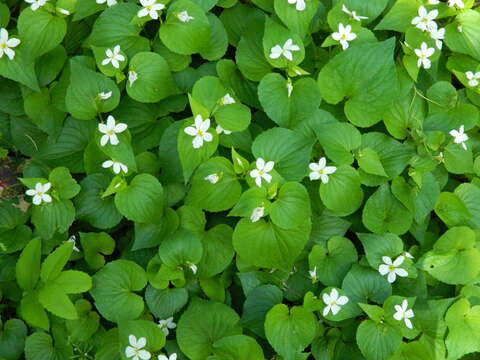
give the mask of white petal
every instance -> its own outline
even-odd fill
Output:
[[[256,161],[256,165],[257,169],[262,170],[263,170],[265,166],[265,162],[263,158],[258,158]]]
[[[324,169],[326,165],[326,159],[327,158],[323,157],[319,159],[318,165],[319,169]]]
[[[337,168],[333,166],[328,166],[324,168],[324,173],[328,175],[332,174],[336,172]]]
[[[391,258],[387,256],[383,256],[382,259],[383,262],[388,265],[392,265],[392,260]]]
[[[47,194],[43,194],[42,196],[42,200],[47,203],[48,203],[52,202],[52,200],[51,196]]]
[[[184,128],[184,132],[188,135],[192,136],[196,136],[197,134],[197,129],[192,126],[191,126]]]
[[[339,305],[343,305],[347,304],[349,300],[347,296],[341,296],[337,299],[337,302]]]
[[[341,309],[341,307],[335,304],[331,305],[331,310],[333,315],[336,315]]]
[[[388,272],[389,274],[389,266],[384,264],[380,264],[378,270],[379,272],[382,276],[387,274]]]
[[[260,176],[259,174],[259,170],[258,169],[254,169],[250,171],[250,175],[252,178],[256,178]]]
[[[269,183],[272,181],[272,176],[270,174],[264,173],[262,176],[263,180],[264,178],[266,182]]]
[[[7,46],[13,48],[11,47],[15,47],[19,45],[20,44],[20,40],[16,38],[12,38],[10,39],[6,42]]]
[[[406,277],[408,276],[408,272],[404,269],[402,268],[399,268],[395,269],[395,272],[398,276],[402,277]]]
[[[42,191],[45,192],[49,191],[51,187],[51,183],[49,182],[42,185]]]
[[[133,347],[129,346],[128,345],[125,349],[125,353],[126,357],[128,357],[129,358],[134,356],[136,352],[136,351]]]
[[[4,50],[3,48],[4,53],[7,55],[10,60],[13,60],[15,56],[15,51],[9,48],[5,48]]]
[[[206,131],[210,128],[210,119],[208,118],[204,120],[201,124],[199,128],[200,130],[205,132]]]
[[[406,324],[407,328],[412,329],[413,327],[412,322],[407,318],[405,318],[405,326]]]
[[[408,309],[405,313],[405,316],[408,318],[412,318],[414,317],[414,313],[412,309]]]
[[[110,136],[108,135],[103,135],[100,140],[100,144],[101,146],[105,146],[108,142],[110,138]]]
[[[211,133],[207,132],[205,134],[204,132],[203,139],[203,140],[207,142],[211,142],[213,139],[213,137]]]
[[[322,297],[323,302],[327,305],[330,304],[331,300],[330,295],[326,293],[324,293]]]
[[[293,56],[291,52],[288,50],[284,50],[283,53],[284,57],[288,59],[290,61],[294,60],[293,59]]]
[[[36,193],[37,192],[33,189],[28,189],[26,192],[27,195],[30,196],[34,196]]]
[[[402,320],[403,318],[403,312],[399,311],[397,312],[393,315],[393,318],[398,321]]]
[[[113,171],[115,174],[119,174],[121,172],[121,168],[120,163],[116,162],[114,162],[113,165]]]
[[[203,119],[201,115],[199,114],[198,116],[197,114],[194,120],[194,122],[195,128],[200,129],[203,123]]]
[[[323,184],[327,184],[329,182],[329,178],[328,175],[324,174],[319,174],[320,176],[320,178]]]
[[[387,275],[387,279],[389,283],[393,283],[396,279],[396,273],[394,272],[389,272],[388,277]]]
[[[151,353],[146,350],[140,350],[138,356],[139,354],[140,359],[145,360],[149,360],[151,357]]]
[[[274,161],[268,161],[265,165],[263,169],[265,172],[269,172],[272,171],[272,170],[274,166]]]
[[[138,10],[137,16],[140,17],[144,17],[148,15],[149,13],[147,9],[146,8],[142,8],[139,12]]]
[[[41,204],[42,200],[42,197],[41,196],[36,194],[33,198],[32,201],[33,204],[37,205]]]
[[[314,172],[310,172],[309,177],[311,181],[320,179],[320,174],[316,171],[312,171]]]
[[[102,163],[102,165],[103,168],[108,168],[112,166],[113,165],[113,161],[109,160],[108,160]]]
[[[339,296],[339,295],[338,291],[334,288],[332,288],[330,295],[330,301],[332,302],[337,300]]]
[[[405,259],[403,255],[401,255],[397,257],[393,263],[393,265],[397,267],[401,265],[404,261],[404,259]]]
[[[116,133],[120,133],[126,130],[128,126],[126,124],[122,123],[118,123],[115,127],[114,130]]]
[[[193,146],[195,149],[199,148],[203,146],[203,137],[201,136],[195,136],[195,137],[192,142]]]
[[[119,144],[119,140],[117,136],[115,135],[117,134],[113,134],[109,136],[110,142],[113,145],[117,145]]]
[[[255,178],[255,182],[258,187],[261,187],[262,178],[263,177],[259,176]]]

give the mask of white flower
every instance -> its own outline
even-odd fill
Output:
[[[194,273],[192,274],[196,274],[198,269],[196,265],[195,264],[188,261],[187,260],[186,264],[191,270]]]
[[[269,56],[272,59],[277,59],[281,56],[284,56],[287,60],[292,61],[293,59],[292,51],[299,51],[300,47],[297,45],[293,44],[293,40],[290,38],[284,43],[283,47],[279,45],[275,45],[275,46],[271,48],[271,52]]]
[[[458,25],[457,27],[457,31],[459,32],[463,32],[463,26],[462,25]]]
[[[431,62],[428,58],[434,54],[435,50],[434,48],[428,48],[428,47],[427,43],[423,42],[422,41],[421,48],[419,49],[414,49],[414,51],[418,58],[417,65],[419,67],[423,66],[425,69],[429,69],[431,66]]]
[[[115,120],[113,116],[109,115],[107,118],[107,124],[99,124],[98,127],[99,131],[104,134],[101,138],[100,143],[101,146],[105,146],[109,142],[113,145],[119,144],[118,138],[116,134],[121,133],[127,129],[127,125],[123,123],[116,124]]]
[[[212,134],[207,131],[210,127],[210,119],[203,120],[202,116],[199,113],[195,118],[194,126],[189,126],[184,129],[184,132],[188,135],[195,137],[192,142],[193,146],[195,149],[199,148],[203,146],[203,142],[211,142],[213,138]]]
[[[326,306],[323,311],[323,316],[326,316],[331,310],[332,314],[332,315],[336,315],[341,309],[341,306],[344,305],[349,301],[348,297],[344,296],[339,296],[339,295],[338,291],[334,288],[333,287],[330,294],[323,294],[323,302],[324,302]]]
[[[163,10],[165,7],[165,5],[160,3],[156,3],[156,0],[140,0],[140,2],[143,7],[142,9],[138,11],[137,16],[140,17],[144,17],[148,15],[152,18],[152,19],[157,20],[159,16],[157,12]]]
[[[205,177],[204,179],[212,184],[216,184],[218,182],[220,178],[218,174],[214,173]]]
[[[412,19],[411,23],[421,30],[424,31],[430,31],[437,28],[437,24],[434,20],[438,15],[439,13],[437,9],[431,10],[433,11],[428,12],[426,8],[423,5],[419,7],[418,12],[418,16]]]
[[[412,309],[408,309],[408,300],[404,299],[401,306],[399,305],[395,305],[394,307],[396,311],[397,312],[393,315],[394,319],[399,321],[404,320],[405,324],[409,329],[413,329],[413,326],[410,319],[414,317],[414,313]]]
[[[113,6],[117,4],[117,1],[115,0],[96,0],[97,5],[98,4],[102,4],[106,3],[108,7],[109,7]]]
[[[177,14],[177,17],[180,21],[185,23],[190,22],[190,21],[195,19],[194,17],[190,16],[186,10],[182,11]]]
[[[400,255],[402,256],[397,257],[393,263],[391,258],[387,256],[382,256],[382,260],[384,264],[379,265],[378,272],[383,276],[388,274],[387,279],[389,283],[393,283],[396,279],[396,276],[404,277],[408,276],[408,272],[404,269],[399,267],[404,261],[404,256]]]
[[[76,239],[75,235],[72,235],[67,241],[67,242],[72,243],[73,243],[73,250],[77,252],[80,252],[80,250],[76,245]]]
[[[336,32],[332,33],[332,38],[337,41],[339,41],[342,46],[342,49],[345,50],[349,47],[349,43],[347,42],[354,40],[357,36],[355,33],[351,32],[352,26],[351,28],[351,25],[344,26],[341,22],[338,27],[338,32]]]
[[[445,35],[445,28],[438,29],[436,28],[429,31],[431,38],[435,40],[436,45],[439,50],[443,49],[442,48],[443,43],[442,40],[444,39]]]
[[[437,5],[441,2],[438,0],[428,0],[428,4],[431,5]]]
[[[296,4],[296,10],[301,11],[305,10],[306,7],[305,0],[288,0],[288,3],[291,4]]]
[[[463,9],[465,6],[463,0],[448,0],[447,6],[448,5],[450,7],[456,6]]]
[[[316,282],[317,280],[317,270],[316,266],[312,269],[314,270],[309,270],[309,276],[312,281],[312,282]]]
[[[251,222],[256,222],[261,219],[264,215],[264,212],[265,208],[263,207],[257,207],[255,208],[254,208],[251,214],[250,218]]]
[[[222,127],[219,125],[217,125],[216,128],[216,133],[220,135],[220,134],[224,133],[225,135],[229,135],[233,132],[228,130],[227,130]]]
[[[467,147],[465,143],[469,138],[467,134],[465,133],[464,132],[464,125],[461,125],[458,131],[456,130],[451,130],[449,133],[450,135],[454,137],[454,142],[457,144],[461,144],[464,149],[467,150]]]
[[[135,71],[131,70],[128,73],[128,77],[129,85],[132,86],[134,82],[138,79],[138,75]]]
[[[170,317],[164,320],[159,320],[158,326],[161,328],[165,335],[166,336],[168,336],[170,332],[169,329],[174,329],[176,328],[176,324],[177,323],[173,322],[173,317]]]
[[[177,355],[178,354],[175,353],[171,354],[168,358],[167,356],[162,354],[163,355],[158,355],[158,360],[175,360],[177,359]]]
[[[327,158],[323,157],[319,159],[318,163],[310,163],[308,167],[312,170],[309,175],[311,181],[321,179],[322,183],[326,184],[327,183],[329,182],[329,176],[327,175],[333,174],[337,169],[336,167],[332,166],[326,166],[326,159]]]
[[[34,189],[30,189],[26,191],[26,195],[31,196],[33,196],[32,203],[35,205],[40,205],[42,202],[49,203],[53,200],[52,199],[50,195],[46,194],[51,188],[51,184],[50,182],[43,184],[39,182],[38,184],[37,182]]]
[[[348,9],[343,3],[342,7],[342,11],[347,14],[351,16],[355,21],[360,21],[364,19],[368,19],[368,17],[364,16],[360,16],[356,14],[356,11],[352,11],[348,10]]]
[[[15,51],[11,49],[20,44],[20,40],[16,38],[10,38],[9,40],[9,35],[7,30],[4,28],[0,28],[0,58],[2,58],[4,54],[11,60],[13,60],[15,56]]]
[[[128,358],[132,358],[132,360],[147,360],[151,358],[151,353],[146,350],[142,349],[146,346],[147,341],[145,337],[142,337],[137,340],[134,335],[129,335],[129,343],[130,345],[125,348],[125,356]]]
[[[105,53],[107,57],[103,60],[101,64],[105,66],[111,62],[111,63],[113,67],[118,69],[120,67],[119,62],[121,62],[125,61],[125,57],[119,53],[121,50],[120,45],[116,45],[113,50],[112,52],[112,49],[107,49]]]
[[[291,80],[289,79],[288,79],[286,84],[287,92],[288,97],[290,98],[293,91],[293,85]]]
[[[111,160],[108,160],[102,163],[102,165],[103,168],[108,168],[113,167],[113,171],[115,174],[119,174],[122,170],[125,174],[128,172],[128,167],[125,165],[119,162]]]
[[[68,16],[69,14],[70,16],[70,11],[67,10],[62,8],[57,8],[57,9],[60,13]]]
[[[264,179],[267,183],[271,183],[272,177],[269,173],[273,169],[274,165],[274,161],[270,161],[266,162],[263,158],[258,158],[256,161],[256,169],[250,171],[250,176],[255,179],[255,182],[258,187],[261,187],[262,179]]]
[[[105,100],[109,99],[112,95],[112,91],[108,91],[110,92],[101,92],[97,95],[100,100]]]
[[[36,11],[37,10],[43,6],[45,5],[48,0],[24,0],[28,3],[32,5],[30,7],[32,11]]]
[[[235,103],[235,99],[228,93],[226,93],[220,100],[220,104],[225,105],[233,104]]]
[[[480,72],[474,73],[470,71],[469,71],[465,73],[466,76],[469,81],[468,80],[468,85],[472,87],[475,87],[479,85],[480,76]]]
[[[410,259],[414,259],[414,255],[413,257],[409,252],[405,251],[403,254],[403,256],[404,256]],[[442,155],[443,157],[443,154]]]

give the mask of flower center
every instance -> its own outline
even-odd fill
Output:
[[[154,8],[150,5],[147,5],[146,8],[146,9],[150,11]]]
[[[5,43],[0,43],[0,49],[4,49],[7,48],[7,44]]]
[[[265,174],[265,171],[263,170],[259,170],[259,175],[261,175]]]
[[[323,173],[324,175],[324,169],[320,169],[319,171],[318,169],[318,173],[322,175]]]
[[[346,40],[346,34],[342,34],[341,36],[341,40]]]
[[[389,265],[389,270],[390,272],[394,272],[396,268],[394,265]]]
[[[335,301],[333,301],[329,304],[332,306],[337,305],[337,302]]]
[[[198,130],[197,133],[198,136],[203,136],[204,134],[205,133],[201,130]]]
[[[112,135],[116,133],[115,132],[114,130],[108,130],[107,133],[108,135]]]

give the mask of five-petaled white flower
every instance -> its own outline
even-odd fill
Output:
[[[168,358],[167,356],[162,354],[160,355],[158,355],[158,360],[175,360],[177,359],[177,355],[178,354],[175,353],[171,354]]]
[[[257,207],[255,208],[254,208],[251,214],[250,218],[251,222],[256,222],[265,215],[264,214],[265,207]]]
[[[310,180],[316,180],[321,179],[322,183],[324,183],[325,184],[329,182],[329,176],[327,175],[333,174],[337,169],[336,167],[332,166],[326,166],[326,159],[327,158],[323,157],[319,159],[318,163],[310,163],[309,166],[310,170],[312,170],[309,175]]]
[[[111,91],[107,92],[101,92],[98,94],[98,98],[101,100],[105,100],[109,99],[112,95],[113,92]]]
[[[99,131],[104,134],[100,140],[100,145],[105,146],[109,142],[113,145],[118,145],[119,141],[116,134],[121,133],[127,129],[127,125],[123,123],[119,123],[117,124],[113,116],[109,115],[107,118],[107,124],[98,124]]]
[[[404,269],[399,267],[404,261],[404,256],[400,255],[392,262],[391,258],[387,256],[382,256],[382,260],[384,264],[379,265],[378,272],[383,276],[388,274],[387,279],[389,283],[393,283],[396,279],[396,276],[404,277],[408,276],[408,272]]]
[[[11,49],[20,44],[20,40],[16,38],[10,38],[9,40],[9,35],[7,30],[5,28],[1,28],[0,31],[0,58],[2,58],[4,54],[11,60],[13,60],[15,56],[15,51]]]
[[[314,270],[309,270],[309,276],[312,281],[312,282],[316,282],[317,280],[317,268],[316,266],[312,269]]]
[[[43,184],[39,182],[38,184],[37,182],[34,189],[29,189],[26,191],[26,195],[31,196],[33,196],[32,203],[35,205],[40,205],[42,202],[49,203],[52,201],[51,195],[47,194],[51,187],[51,183],[50,182]]]
[[[125,57],[119,53],[121,50],[120,45],[116,45],[113,49],[107,49],[105,53],[107,57],[103,60],[101,64],[105,66],[106,65],[110,63],[112,64],[112,66],[118,69],[120,67],[119,62],[121,62],[125,61]]]
[[[434,54],[435,50],[434,48],[429,48],[426,42],[422,42],[420,49],[414,49],[414,51],[418,58],[417,65],[418,67],[422,67],[422,65],[424,69],[429,69],[431,66],[431,60],[427,59],[430,57]]]
[[[140,0],[140,2],[143,7],[142,9],[138,11],[137,16],[140,17],[150,16],[152,19],[157,20],[159,16],[158,15],[158,11],[164,10],[165,6],[166,5],[159,3],[157,3],[156,0]]]
[[[178,13],[177,12],[177,17],[180,21],[185,23],[190,22],[190,21],[195,19],[194,17],[190,16],[186,10],[185,10]]]
[[[80,252],[80,250],[76,245],[76,239],[75,235],[72,235],[67,241],[67,242],[72,243],[73,243],[73,250],[77,252]]]
[[[339,296],[339,295],[338,291],[334,288],[333,287],[330,293],[331,294],[323,294],[322,299],[323,297],[323,301],[326,305],[323,311],[323,316],[326,316],[331,310],[332,314],[332,315],[336,315],[341,309],[341,306],[347,304],[349,300],[347,296]]]
[[[332,38],[337,41],[339,41],[342,46],[342,49],[345,50],[349,47],[349,43],[348,42],[353,40],[356,39],[357,35],[355,33],[351,32],[352,28],[351,25],[344,26],[342,23],[339,23],[338,28],[338,32],[336,32],[332,33]]]
[[[258,187],[261,187],[262,183],[262,179],[264,179],[269,184],[272,180],[272,176],[268,173],[273,170],[274,165],[274,161],[270,161],[266,162],[263,158],[258,158],[256,161],[256,169],[251,170],[250,172],[250,176],[255,179],[255,182]]]
[[[468,80],[468,85],[471,87],[475,87],[479,85],[480,76],[480,72],[472,73],[474,72],[469,71],[465,73],[466,76],[469,81]]]
[[[219,181],[220,177],[217,173],[213,173],[213,174],[208,175],[203,179],[206,181],[210,182],[211,184],[215,184]]]
[[[129,335],[129,343],[130,345],[125,348],[125,356],[128,358],[132,358],[132,360],[147,360],[151,358],[151,353],[143,348],[146,346],[147,341],[145,337],[140,337],[137,341],[137,338],[133,335]]]
[[[450,135],[454,137],[454,142],[457,144],[461,144],[465,151],[466,149],[467,151],[467,147],[465,143],[469,138],[467,134],[465,133],[464,132],[464,125],[461,125],[458,131],[456,130],[451,130],[449,133]]]
[[[216,128],[216,133],[220,135],[220,134],[224,133],[225,135],[229,135],[233,132],[225,129],[220,125],[217,125]]]
[[[199,113],[195,118],[194,125],[186,127],[183,131],[188,135],[195,137],[192,142],[193,146],[195,149],[199,148],[203,146],[203,142],[211,142],[213,138],[212,134],[207,131],[210,127],[210,119],[208,118],[204,120]]]
[[[396,311],[397,312],[393,315],[394,319],[399,321],[404,320],[405,324],[409,329],[413,329],[412,321],[409,319],[414,317],[414,313],[412,309],[408,309],[408,300],[404,299],[401,306],[399,305],[395,305],[394,307]]]
[[[220,100],[220,104],[225,105],[233,104],[235,103],[235,99],[228,93],[226,93]]]
[[[125,174],[128,173],[128,167],[122,163],[112,160],[108,160],[102,163],[102,165],[103,168],[108,168],[113,167],[113,171],[115,174],[119,174],[122,170]]]
[[[287,92],[287,96],[290,98],[293,91],[293,85],[291,79],[288,79],[286,83]]]
[[[465,6],[463,0],[448,0],[447,6],[448,5],[450,7],[456,6],[463,9]]]
[[[165,336],[168,336],[170,332],[169,329],[174,329],[176,328],[176,324],[173,320],[173,317],[169,317],[169,318],[163,320],[159,320],[158,325],[162,330],[164,332]]]
[[[431,38],[435,40],[436,47],[440,50],[442,49],[444,37],[445,37],[445,28],[438,29],[436,28],[429,31],[430,35]]]
[[[135,71],[131,70],[128,73],[128,78],[129,86],[131,87],[136,80],[138,79],[138,75]]]
[[[305,10],[306,6],[305,0],[288,0],[288,3],[291,4],[296,4],[296,10],[301,11]]]
[[[368,19],[368,17],[364,16],[360,16],[356,14],[356,11],[350,11],[343,3],[342,7],[342,11],[347,14],[351,16],[355,21],[360,21],[364,19]]]
[[[36,11],[37,10],[43,6],[45,5],[48,0],[24,0],[28,3],[32,5],[30,7],[32,11]]]
[[[272,59],[277,59],[281,56],[284,56],[287,60],[292,61],[293,59],[292,51],[299,51],[300,47],[297,45],[293,44],[293,40],[290,38],[284,43],[283,47],[279,45],[275,45],[275,46],[271,48],[271,52],[269,56]]]
[[[102,4],[106,3],[108,7],[109,7],[113,6],[117,4],[117,1],[115,0],[96,0],[97,5],[98,4]]]
[[[418,16],[412,19],[411,23],[421,30],[424,31],[430,31],[437,28],[437,24],[434,20],[438,15],[439,13],[437,9],[431,10],[433,11],[428,12],[428,11],[423,5],[419,7],[418,12]]]

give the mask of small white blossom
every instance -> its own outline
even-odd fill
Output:
[[[187,11],[185,10],[186,11],[182,11],[177,14],[177,18],[182,22],[186,23],[192,21],[190,20],[194,20],[195,18],[189,15]]]
[[[468,85],[471,87],[475,87],[479,85],[480,76],[480,72],[472,73],[474,72],[469,71],[465,73],[466,76],[469,81],[468,80]]]
[[[233,132],[228,130],[227,130],[222,127],[221,125],[217,125],[215,131],[216,129],[216,133],[220,135],[220,134],[224,133],[225,135],[229,135]]]
[[[274,161],[270,161],[266,162],[263,158],[258,158],[256,161],[256,169],[250,171],[250,176],[255,179],[255,182],[258,187],[261,187],[262,179],[264,179],[269,184],[272,180],[272,176],[268,173],[273,170],[274,165]]]
[[[167,356],[162,354],[163,355],[158,355],[158,360],[177,360],[177,355],[178,354],[175,353],[171,354],[168,358]]]
[[[220,178],[218,174],[217,173],[213,173],[213,174],[208,175],[203,179],[206,181],[210,182],[212,184],[216,184],[219,180]]]
[[[212,134],[207,131],[210,127],[210,119],[203,120],[202,116],[200,114],[195,117],[194,125],[186,127],[183,131],[188,135],[195,137],[192,142],[194,148],[196,149],[202,147],[204,142],[211,142],[213,138]]]
[[[305,0],[288,0],[288,3],[291,4],[296,4],[296,9],[297,11],[301,11],[305,10],[306,7]]]
[[[24,0],[28,3],[32,5],[30,7],[32,11],[35,11],[42,7],[46,4],[48,0]]]
[[[132,360],[147,360],[151,358],[151,353],[144,349],[146,345],[147,341],[145,337],[142,337],[137,340],[134,335],[129,335],[129,343],[130,345],[125,348],[125,356],[128,358],[132,358]]]
[[[73,243],[73,250],[76,252],[80,252],[80,250],[76,245],[76,239],[75,235],[72,235],[67,241],[67,242],[72,243]]]
[[[322,183],[326,184],[327,183],[329,182],[329,176],[327,175],[333,174],[337,169],[336,167],[332,166],[326,166],[326,159],[327,158],[323,157],[319,159],[318,163],[310,163],[309,166],[310,170],[312,170],[309,175],[310,180],[316,180],[321,179]]]
[[[341,309],[341,306],[347,304],[349,300],[347,296],[339,296],[339,295],[338,291],[334,288],[333,287],[330,294],[323,294],[322,299],[323,297],[323,301],[326,305],[323,311],[323,316],[327,316],[330,311],[332,312],[332,315],[336,315]]]
[[[429,31],[431,38],[435,40],[436,47],[440,50],[442,49],[444,37],[445,37],[445,28],[438,29],[436,28]]]
[[[115,0],[96,0],[97,5],[98,4],[102,4],[106,3],[108,7],[109,7],[113,6],[117,4],[117,1]]]
[[[2,58],[4,54],[11,60],[13,60],[15,56],[15,51],[11,49],[20,44],[20,40],[16,38],[10,38],[9,40],[9,35],[7,30],[4,28],[0,28],[0,58]]]
[[[456,6],[463,9],[465,6],[463,0],[448,0],[447,6],[452,7]]]
[[[263,207],[257,207],[255,208],[254,208],[251,214],[250,218],[251,222],[256,222],[261,219],[264,215],[264,212],[265,208]]]
[[[364,19],[368,19],[368,17],[364,16],[360,16],[356,14],[356,11],[350,11],[343,3],[342,7],[342,11],[347,14],[351,16],[355,21],[360,21]]]
[[[433,29],[437,29],[437,24],[434,20],[438,15],[439,13],[437,9],[431,10],[433,11],[428,12],[426,8],[423,5],[419,7],[418,12],[418,16],[412,19],[411,23],[421,30],[424,31],[430,31]]]
[[[135,71],[131,70],[128,73],[128,78],[129,86],[131,87],[136,80],[138,79],[138,75]]]
[[[297,45],[293,44],[293,40],[290,38],[284,43],[283,47],[279,45],[275,45],[275,46],[271,48],[271,52],[269,56],[272,59],[277,59],[283,56],[288,60],[292,62],[293,58],[292,52],[295,51],[299,51],[300,49],[301,48]]]
[[[429,69],[431,66],[431,60],[427,59],[430,57],[434,54],[435,50],[434,48],[429,48],[426,42],[422,42],[421,47],[420,49],[414,49],[414,51],[418,58],[417,65],[418,67],[422,67],[422,65],[424,69]]]
[[[143,7],[142,9],[138,11],[137,16],[140,17],[151,16],[149,17],[155,20],[159,19],[158,12],[164,9],[166,5],[159,3],[157,3],[156,0],[140,0],[140,2]]]
[[[29,189],[26,191],[26,195],[31,196],[33,197],[32,202],[35,205],[40,205],[42,202],[49,203],[52,201],[52,197],[48,194],[47,193],[50,189],[51,188],[51,184],[50,182],[43,184],[39,182],[38,184],[37,182],[34,189]]]
[[[396,312],[393,316],[394,319],[399,321],[404,320],[405,324],[409,329],[413,329],[412,321],[409,319],[414,317],[414,313],[412,309],[408,309],[408,300],[404,299],[401,306],[399,305],[395,305],[394,307],[396,311]]]
[[[309,276],[312,281],[312,282],[316,282],[317,280],[317,268],[316,266],[312,269],[314,270],[309,270]]]
[[[113,67],[118,69],[120,66],[119,62],[121,62],[125,61],[125,57],[119,53],[121,50],[120,45],[116,45],[113,50],[112,52],[112,49],[107,49],[105,53],[107,57],[103,60],[101,64],[105,66],[106,65],[110,63],[111,63]]]
[[[291,80],[289,79],[288,79],[286,84],[287,92],[288,97],[290,98],[293,91],[293,85]]]
[[[349,43],[348,42],[353,40],[357,38],[357,36],[355,33],[351,32],[352,28],[351,25],[344,26],[341,22],[338,26],[338,32],[336,32],[332,33],[332,38],[337,41],[339,41],[342,46],[342,49],[345,50],[349,47]]]
[[[98,127],[99,131],[104,134],[101,138],[100,143],[101,146],[105,146],[109,142],[113,145],[118,145],[119,141],[116,134],[121,133],[127,129],[127,125],[123,123],[119,123],[117,124],[113,116],[109,115],[107,118],[107,124],[99,124]]]
[[[465,143],[469,138],[467,134],[465,133],[464,132],[464,125],[461,125],[458,131],[456,130],[451,130],[449,133],[450,135],[454,137],[454,142],[457,144],[461,144],[465,151],[466,149],[467,151],[467,147]]]
[[[98,98],[101,100],[105,100],[109,99],[112,95],[113,92],[111,91],[107,92],[101,92],[98,94]]]
[[[103,168],[108,168],[113,167],[113,171],[115,174],[119,174],[122,170],[125,174],[128,173],[128,167],[125,165],[119,162],[111,160],[106,160],[108,161],[103,162],[102,165]]]
[[[408,276],[408,272],[404,269],[399,267],[404,261],[404,256],[400,255],[402,256],[397,257],[393,262],[391,258],[387,256],[382,256],[382,260],[384,264],[379,265],[378,272],[383,276],[388,274],[387,279],[389,283],[393,283],[396,279],[396,276],[404,277]]]
[[[235,103],[235,99],[228,93],[227,92],[220,100],[220,104],[225,105],[233,104]]]
[[[173,317],[170,317],[164,320],[159,320],[158,325],[162,330],[164,332],[165,336],[168,336],[170,332],[169,329],[174,329],[176,328],[176,324],[173,320]]]

